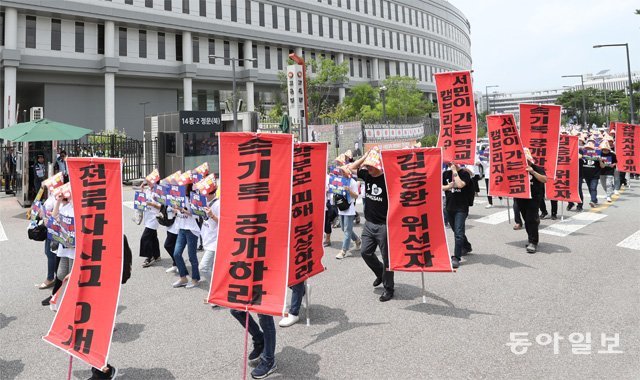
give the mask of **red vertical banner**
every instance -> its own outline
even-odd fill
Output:
[[[546,187],[546,197],[551,200],[580,203],[581,201],[579,194],[579,155],[578,136],[560,135],[556,172],[554,178],[548,181]]]
[[[293,136],[288,134],[219,133],[220,158],[220,191],[221,197],[218,242],[209,295],[207,302],[230,308],[272,315],[284,315],[288,276],[292,189]]]
[[[437,147],[443,148],[443,158],[445,162],[451,162],[474,165],[475,161],[477,136],[477,120],[473,93],[471,71],[457,72],[436,73],[435,77],[440,115],[440,129]]]
[[[389,205],[387,219],[387,228],[390,271],[423,272],[452,272],[452,267],[445,232],[442,208],[442,151],[438,148],[414,148],[399,150],[383,150],[382,155]]]
[[[321,143],[302,143],[294,145],[293,168],[293,180],[292,213],[290,239],[291,251],[289,261],[289,276],[288,285],[292,286],[304,281],[309,278],[324,271],[322,260],[324,253],[323,241],[324,225],[324,206],[326,198],[326,179],[328,156],[328,143]]]
[[[73,207],[76,224],[76,255],[66,290],[49,332],[43,339],[94,367],[103,368],[107,363],[119,297],[123,262],[123,229],[121,159],[104,158],[68,158],[67,163],[72,192]]]
[[[535,160],[536,164],[544,168],[546,173],[556,173],[559,145],[562,107],[557,105],[520,104],[520,134],[523,146],[529,148],[531,155]]]
[[[523,148],[512,114],[502,114],[500,115],[491,115],[487,116],[488,131],[490,148],[489,162],[490,178],[489,195],[494,196],[500,196],[518,198],[531,198],[529,175],[526,170],[527,163]]]
[[[627,173],[640,173],[640,125],[636,125],[621,123],[616,123],[615,126],[616,135],[615,150],[618,162],[617,166],[619,171]]]

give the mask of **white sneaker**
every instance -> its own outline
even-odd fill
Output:
[[[177,288],[184,287],[188,286],[189,282],[183,282],[180,280],[177,281],[172,284],[172,285],[173,288]]]
[[[487,209],[489,209],[493,207],[493,205],[491,204],[489,204],[484,207]]]
[[[287,327],[291,326],[295,324],[299,321],[299,316],[288,314],[288,316],[280,320],[279,325],[281,327]]]
[[[355,243],[356,249],[359,250],[361,249],[362,242],[361,239],[358,239]]]
[[[618,190],[615,190],[614,193],[614,195],[619,195],[620,194]]]
[[[178,268],[175,266],[173,266],[169,268],[164,272],[169,273],[178,273]]]
[[[200,282],[199,281],[191,280],[186,286],[187,289],[192,289],[190,288],[198,287]]]
[[[341,259],[345,258],[346,254],[347,253],[343,250],[339,250],[341,251],[336,255],[336,259]]]
[[[612,201],[611,197],[607,197],[606,200],[608,202],[612,202]]]

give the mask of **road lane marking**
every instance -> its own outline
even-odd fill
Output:
[[[491,225],[495,225],[506,222],[509,220],[509,214],[510,210],[503,210],[481,218],[476,220],[476,222],[478,222]]]
[[[132,201],[123,201],[123,206],[128,208],[134,210],[134,202]]]
[[[4,228],[2,224],[2,222],[0,222],[0,242],[3,241],[7,241],[8,239],[7,235],[6,234]]]
[[[565,237],[597,221],[606,217],[607,215],[599,213],[590,213],[580,213],[563,221],[555,223],[541,230],[540,233],[561,237]]]
[[[625,239],[616,245],[619,247],[631,249],[636,250],[640,250],[640,230],[639,230]]]

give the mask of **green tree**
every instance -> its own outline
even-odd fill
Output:
[[[425,136],[420,140],[422,147],[434,147],[437,145],[438,137],[437,135],[429,135]]]
[[[344,98],[343,104],[349,117],[357,118],[361,118],[365,106],[369,106],[369,109],[374,109],[379,101],[379,94],[378,90],[373,88],[369,83],[363,83],[355,86],[350,89],[348,95]]]
[[[435,106],[429,101],[424,98],[424,94],[417,86],[417,80],[411,77],[394,76],[384,80],[384,84],[387,88],[386,93],[386,113],[388,118],[393,119],[406,119],[413,116],[422,116],[435,110]]]

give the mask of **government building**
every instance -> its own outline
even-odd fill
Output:
[[[144,115],[187,110],[218,110],[231,113],[232,59],[237,59],[236,75],[242,110],[250,111],[272,107],[283,94],[278,73],[286,68],[289,53],[295,53],[307,60],[325,58],[349,64],[349,82],[338,85],[334,98],[342,100],[348,87],[365,82],[379,87],[386,77],[400,75],[417,78],[421,90],[429,94],[435,93],[433,73],[471,69],[470,26],[465,16],[449,2],[441,0],[296,0],[112,0],[1,0],[0,5],[0,62],[2,69],[2,128],[29,119],[32,107],[43,107],[43,117],[97,130],[125,130],[130,137],[142,138]]]

